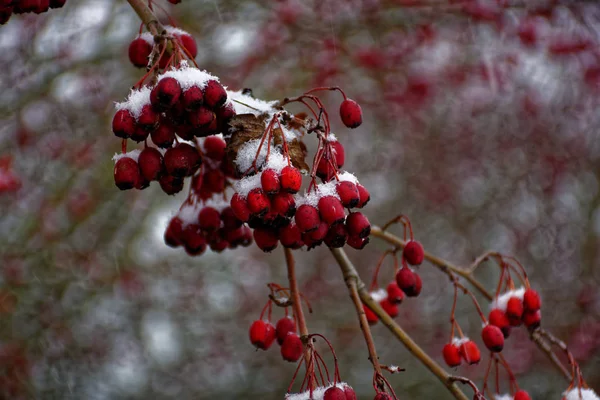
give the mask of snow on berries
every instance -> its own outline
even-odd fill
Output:
[[[563,393],[563,400],[600,400],[600,398],[592,389],[586,388],[575,388],[568,390]]]
[[[490,323],[495,325],[502,329],[506,337],[510,326],[514,327],[524,324],[527,327],[533,329],[539,326],[541,318],[541,302],[538,293],[533,289],[521,287],[522,288],[508,290],[496,297],[491,304]],[[509,326],[505,326],[507,321]],[[492,319],[492,312],[494,314]]]
[[[0,25],[5,24],[13,14],[32,13],[39,14],[47,12],[51,9],[60,8],[66,4],[66,0],[47,0],[43,1],[21,0],[8,1],[0,2]]]

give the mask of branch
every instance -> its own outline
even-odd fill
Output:
[[[165,31],[165,29],[153,12],[143,0],[127,0],[128,2],[138,15],[149,31],[155,36],[159,34],[163,34]]]
[[[343,273],[345,278],[355,282],[361,301],[369,307],[378,317],[387,328],[403,343],[405,347],[433,373],[440,380],[456,399],[463,400],[469,400],[466,396],[455,384],[450,378],[451,376],[422,349],[411,338],[381,307],[378,302],[374,301],[371,297],[364,284],[361,280],[355,268],[342,249],[331,249],[331,250]]]
[[[467,268],[461,268],[445,260],[435,256],[425,251],[424,254],[424,259],[428,261],[451,278],[453,273],[462,277],[474,287],[486,298],[490,301],[493,299],[493,295],[473,276],[473,272],[477,269],[477,267],[491,257],[497,257],[501,255],[497,252],[493,251],[488,251],[478,258]],[[571,375],[558,358],[547,343],[545,343],[540,335],[535,330],[530,336],[532,341],[546,354],[549,359],[562,374],[568,382],[572,381]],[[370,234],[391,244],[404,248],[407,242],[398,237],[381,229],[380,227],[373,226]]]

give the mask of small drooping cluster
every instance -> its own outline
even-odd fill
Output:
[[[286,309],[286,315],[277,321],[276,325],[271,324],[271,310],[272,304],[270,300],[265,308],[268,308],[268,317],[264,318],[265,309],[264,308],[259,319],[254,321],[251,325],[249,331],[250,342],[257,348],[263,350],[268,350],[276,339],[281,348],[280,349],[283,360],[291,362],[297,362],[303,354],[304,346],[301,339],[297,333],[296,322],[294,318],[289,316]]]
[[[49,9],[60,8],[66,4],[66,0],[0,0],[0,25],[6,24],[10,18],[14,14],[32,13],[39,14],[49,11]]]
[[[490,324],[499,328],[506,339],[510,335],[511,327],[517,327],[523,324],[529,329],[533,329],[539,326],[541,321],[541,300],[539,294],[534,290],[530,288],[522,288],[509,290],[499,296],[492,302],[491,309],[488,318]]]
[[[454,337],[451,342],[445,345],[442,352],[444,360],[449,367],[456,367],[460,365],[464,359],[467,364],[471,365],[479,363],[481,359],[481,353],[476,343],[464,335],[462,338]]]

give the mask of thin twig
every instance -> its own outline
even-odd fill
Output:
[[[159,34],[163,34],[165,31],[165,29],[156,16],[153,12],[143,0],[127,0],[128,2],[138,15],[149,31],[155,36]]]

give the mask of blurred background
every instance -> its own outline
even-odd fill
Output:
[[[464,266],[486,250],[493,249],[518,256],[544,301],[542,325],[565,340],[580,363],[590,386],[600,389],[600,276],[598,242],[600,235],[600,48],[600,5],[593,1],[541,1],[347,0],[219,1],[185,0],[176,7],[159,0],[180,27],[193,34],[199,46],[198,64],[221,78],[231,89],[252,88],[256,97],[272,100],[295,96],[315,86],[338,85],[363,106],[363,125],[354,130],[344,129],[337,116],[340,94],[325,94],[336,133],[346,149],[346,166],[371,191],[371,201],[364,211],[379,226],[400,213],[410,216],[416,237],[428,251]],[[185,190],[175,197],[166,196],[155,184],[143,191],[120,192],[114,185],[112,156],[121,148],[110,127],[115,101],[122,101],[143,73],[129,64],[126,48],[140,30],[139,20],[125,0],[68,0],[65,7],[40,15],[13,16],[0,30],[0,391],[2,399],[282,399],[296,367],[282,360],[276,344],[268,352],[256,351],[248,341],[248,328],[267,300],[269,281],[287,285],[282,248],[266,255],[254,246],[191,258],[183,250],[167,248],[162,239],[165,226],[184,199]],[[300,285],[315,311],[306,318],[310,330],[329,337],[339,356],[342,378],[353,386],[361,399],[373,398],[372,368],[340,271],[326,248],[296,252]],[[437,361],[448,338],[452,288],[445,276],[425,262],[418,270],[424,281],[421,297],[404,301],[397,320]],[[512,333],[504,352],[519,381],[535,399],[557,399],[568,385],[527,336],[523,328]],[[388,377],[399,396],[406,399],[451,398],[444,388],[379,324],[372,328],[382,363],[403,366],[407,371]],[[369,281],[378,258],[389,246],[375,239],[362,251],[348,250],[364,281]],[[460,326],[479,341],[480,321],[471,304],[462,298],[458,308]],[[487,263],[476,275],[492,290],[498,277],[496,268]],[[457,370],[481,384],[486,358],[481,365]],[[383,267],[379,283],[386,286],[393,275],[391,261]],[[276,308],[274,319],[284,314]]]

